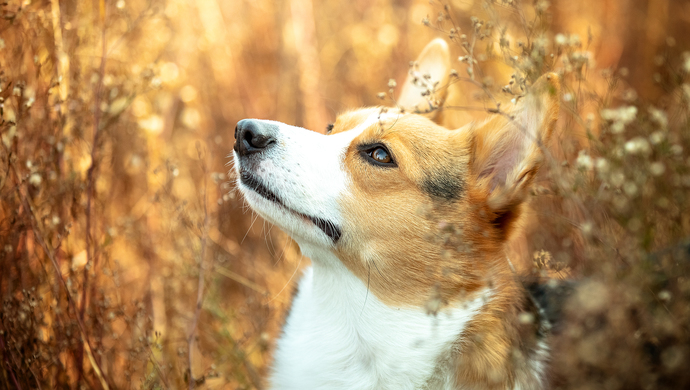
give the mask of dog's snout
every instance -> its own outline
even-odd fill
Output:
[[[272,124],[250,119],[245,119],[238,122],[235,131],[235,141],[234,150],[241,156],[245,156],[265,150],[276,142],[276,126]]]

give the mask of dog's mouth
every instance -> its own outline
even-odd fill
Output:
[[[243,184],[264,198],[275,203],[294,214],[311,222],[325,234],[335,243],[339,240],[342,234],[340,228],[331,222],[317,217],[307,215],[294,210],[287,206],[285,204],[278,196],[261,183],[260,179],[259,179],[247,171],[242,171],[240,174],[240,179]]]

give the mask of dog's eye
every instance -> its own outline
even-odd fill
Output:
[[[384,148],[380,147],[378,147],[369,153],[370,157],[378,162],[383,164],[387,164],[392,162],[392,160],[389,154]]]
[[[375,165],[391,167],[396,165],[389,151],[385,147],[380,145],[375,146],[363,151],[363,154],[369,162]]]
[[[326,134],[330,134],[332,131],[334,127],[334,125],[335,124],[331,123],[326,126]]]

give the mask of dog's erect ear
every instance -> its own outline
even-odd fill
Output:
[[[544,158],[545,144],[549,139],[558,116],[560,85],[557,74],[549,73],[539,78],[520,101],[505,114],[498,114],[486,123],[471,130],[472,134],[470,169],[480,187],[488,194],[487,204],[494,215],[497,225],[503,225],[507,232],[515,218],[519,215],[519,207],[527,195],[531,184]]]
[[[438,117],[439,108],[447,96],[447,86],[450,69],[450,54],[448,44],[442,38],[436,38],[426,46],[412,66],[397,100],[398,105],[408,111],[421,113],[432,119]]]

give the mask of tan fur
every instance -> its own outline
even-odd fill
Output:
[[[524,199],[544,157],[543,148],[551,133],[558,114],[559,81],[554,73],[537,80],[528,96],[506,115],[496,115],[485,123],[450,131],[420,115],[404,114],[395,109],[372,108],[345,113],[335,123],[334,132],[345,131],[355,127],[373,114],[380,114],[380,121],[364,131],[351,145],[345,157],[345,163],[352,179],[350,195],[340,203],[345,217],[343,244],[337,250],[337,255],[350,270],[369,286],[370,291],[386,304],[399,307],[443,305],[465,301],[481,289],[491,288],[491,299],[458,339],[457,348],[460,352],[453,359],[457,381],[467,388],[492,389],[520,384],[529,388],[537,385],[529,375],[528,354],[534,346],[534,325],[521,325],[517,319],[527,302],[505,258],[504,246],[516,227]],[[394,169],[380,168],[364,161],[357,146],[378,143],[387,146],[398,166]],[[431,180],[460,182],[458,197],[437,196],[430,192],[427,183]]]
[[[386,303],[404,306],[417,306],[424,303],[439,286],[443,302],[466,298],[459,293],[471,293],[486,284],[489,271],[495,269],[494,260],[504,263],[503,246],[520,213],[520,207],[543,157],[539,144],[528,147],[518,166],[509,174],[505,187],[490,189],[491,175],[482,170],[507,137],[505,133],[522,131],[506,117],[498,116],[482,125],[450,131],[418,115],[405,115],[392,110],[381,115],[382,120],[365,131],[353,142],[344,160],[352,177],[352,195],[343,201],[343,214],[348,216],[343,230],[347,236],[346,246],[339,248],[338,255],[353,272],[368,283],[372,291]],[[388,147],[398,165],[397,169],[383,169],[364,162],[356,145],[382,143]],[[463,183],[459,199],[449,200],[431,196],[423,190],[424,180],[445,179]],[[551,80],[542,80],[536,87],[546,83],[554,88],[553,96],[549,96],[540,144],[548,138],[557,112],[557,77],[553,75]],[[381,109],[375,108],[346,113],[335,122],[334,132],[348,130]],[[498,214],[509,217],[502,226],[494,226]],[[386,215],[386,220],[376,220],[373,215]]]
[[[449,130],[432,121],[435,112],[418,115],[408,113],[430,106],[411,74],[403,86],[400,98],[402,109],[370,108],[340,114],[334,125],[333,133],[353,129],[375,114],[380,120],[363,131],[349,146],[344,162],[351,178],[350,193],[340,202],[345,218],[341,243],[335,251],[342,262],[367,285],[372,294],[388,305],[402,307],[427,307],[432,313],[445,305],[460,303],[473,297],[481,290],[491,290],[490,299],[458,338],[453,356],[443,358],[439,365],[451,365],[457,384],[464,389],[506,389],[519,384],[522,388],[539,388],[530,365],[530,353],[536,349],[536,323],[521,324],[517,317],[531,306],[510,268],[504,253],[507,241],[516,229],[529,188],[545,156],[545,144],[551,135],[559,110],[559,80],[556,74],[543,75],[531,88],[530,93],[504,114],[497,114],[481,125],[470,124],[457,130]],[[448,46],[438,39],[428,46],[417,61],[419,73],[430,73],[429,83],[438,87],[447,82],[449,63]],[[396,168],[383,168],[367,162],[362,156],[361,145],[384,144],[397,164]],[[445,97],[445,90],[437,90],[434,99],[439,102]]]

